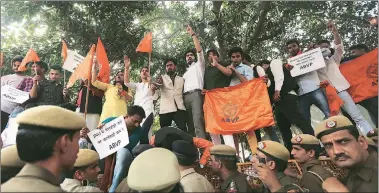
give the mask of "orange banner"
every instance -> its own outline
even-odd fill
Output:
[[[100,64],[100,69],[97,78],[100,81],[105,83],[109,83],[110,79],[110,65],[108,59],[107,54],[105,50],[104,46],[100,38],[99,36],[96,51],[96,55],[98,63]]]
[[[91,75],[93,59],[94,54],[95,50],[95,45],[92,45],[92,46],[86,57],[84,59],[82,63],[78,65],[74,72],[72,74],[67,84],[67,88],[72,87],[79,78],[81,78],[88,79],[90,83],[91,79]]]
[[[262,78],[257,78],[250,81],[242,83],[238,85],[230,87],[214,89],[206,92],[204,104],[204,115],[206,128],[207,132],[214,134],[221,134],[226,135],[251,131],[274,125],[275,124],[269,97],[266,84],[264,83]]]
[[[340,70],[349,83],[350,83],[351,87],[347,90],[353,99],[355,103],[357,103],[366,99],[378,96],[378,47],[372,51],[364,55],[340,65]]]
[[[68,47],[65,41],[63,39],[62,42],[62,46],[61,55],[63,59],[63,61],[64,63],[67,57]]]
[[[140,42],[136,50],[136,52],[142,52],[151,53],[152,51],[152,32],[148,32],[145,36]]]
[[[40,61],[40,59],[35,51],[34,51],[31,47],[25,56],[23,60],[18,69],[18,71],[26,71],[27,69],[26,65],[30,62],[36,62]]]

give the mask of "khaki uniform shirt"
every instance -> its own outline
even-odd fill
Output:
[[[61,185],[60,185],[63,190],[67,192],[104,192],[99,189],[100,188],[89,186],[83,186],[79,180],[66,178]]]
[[[245,176],[242,174],[238,172],[234,172],[236,173],[232,173],[226,180],[222,182],[221,187],[221,192],[231,193],[240,192],[252,192],[252,189]]]
[[[304,192],[294,181],[294,179],[284,174],[284,172],[277,172],[276,175],[276,177],[281,185],[283,186],[277,191],[275,192],[287,192],[293,190],[295,190],[295,192]],[[268,188],[264,187],[264,191],[262,192],[271,192]]]
[[[321,167],[321,162],[318,160],[312,160],[310,161],[305,163],[302,168],[303,175],[300,181],[300,185],[301,187],[309,190],[309,192],[324,192],[322,188],[322,184],[324,180],[325,180],[329,177],[333,177],[333,174],[326,169],[322,166]]]
[[[1,185],[1,191],[4,192],[65,192],[61,189],[59,179],[47,170],[39,166],[33,164],[27,163],[20,172],[16,176],[5,183]]]
[[[347,177],[347,181],[346,185],[350,192],[378,192],[378,159],[376,154],[370,154],[367,160],[363,166],[362,167],[351,170],[349,170],[349,174]]]
[[[195,172],[196,171],[192,168],[179,172],[181,173],[181,177],[180,184],[182,185],[184,192],[215,192],[213,187],[209,181],[203,176]]]

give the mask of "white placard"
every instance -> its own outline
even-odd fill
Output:
[[[292,58],[288,59],[288,63],[293,66],[293,69],[289,72],[291,72],[292,77],[294,77],[311,72],[324,67],[326,66],[325,63],[324,58],[323,56],[320,48],[317,48],[301,54]]]
[[[73,72],[76,68],[77,66],[83,62],[84,58],[84,57],[77,53],[73,51],[69,50],[68,49],[67,56],[67,57],[64,63],[62,68],[63,68],[71,72]]]
[[[29,99],[29,92],[22,91],[15,88],[11,86],[7,85],[6,85],[2,87],[1,88],[1,99],[3,99],[16,103],[21,104],[25,102],[25,101]]]
[[[96,129],[88,133],[88,136],[90,139],[101,159],[102,159],[114,153],[128,144],[129,144],[129,139],[128,132],[126,126],[125,121],[123,116],[121,116],[117,118],[108,123],[107,123],[102,127],[98,129]]]

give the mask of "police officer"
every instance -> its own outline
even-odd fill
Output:
[[[209,181],[203,176],[195,172],[194,168],[195,168],[198,162],[198,152],[195,146],[187,141],[182,140],[178,140],[173,142],[172,146],[172,150],[178,159],[181,177],[180,184],[182,185],[184,192],[214,192],[214,189]]]
[[[1,190],[5,192],[62,192],[59,178],[62,172],[71,170],[74,165],[79,150],[78,141],[80,137],[80,129],[85,126],[85,120],[79,115],[74,112],[56,106],[46,105],[35,107],[26,110],[19,114],[15,121],[19,124],[16,140],[17,148],[20,159],[26,163],[22,170],[13,178],[8,181],[1,186]]]
[[[119,186],[123,186],[126,181],[128,187],[133,191],[144,192],[181,192],[180,182],[180,174],[178,161],[174,153],[166,149],[162,148],[153,148],[143,152],[135,158],[130,167],[128,175],[127,180],[122,181]]]
[[[104,192],[99,189],[100,188],[89,186],[89,183],[97,182],[98,174],[100,170],[98,166],[99,157],[98,153],[92,150],[88,149],[80,149],[76,161],[74,165],[74,169],[67,173],[67,177],[61,185],[62,189],[67,192]]]
[[[209,162],[210,167],[211,167],[213,172],[220,177],[222,181],[221,188],[221,192],[251,192],[252,190],[245,176],[241,174],[241,173],[237,171],[237,164],[236,149],[232,147],[225,145],[216,145],[210,148],[211,156]]]
[[[16,145],[12,145],[6,147],[1,150],[1,184],[5,183],[5,182],[14,177],[17,175],[25,164],[26,163],[19,158],[17,149]]]
[[[376,154],[370,154],[367,150],[368,146],[366,138],[360,135],[358,129],[353,125],[349,119],[343,116],[333,116],[319,123],[315,129],[315,134],[317,138],[321,140],[328,155],[338,167],[345,168],[349,170],[346,183],[346,189],[351,192],[378,192],[378,159]],[[328,178],[323,182],[323,187],[327,192],[342,191],[341,189],[336,190],[335,187],[337,181],[333,178]],[[343,189],[343,186],[338,186]]]
[[[300,181],[299,185],[303,188],[307,189],[310,192],[323,192],[322,186],[322,182],[326,179],[333,176],[333,174],[323,167],[318,159],[319,155],[322,150],[319,140],[315,137],[311,135],[305,134],[301,134],[296,136],[291,139],[292,147],[291,154],[298,163],[302,166],[301,171],[302,169],[302,176],[299,176]]]
[[[263,192],[289,192],[287,191],[303,192],[302,188],[295,183],[292,178],[284,174],[284,171],[287,167],[288,161],[290,157],[290,154],[285,146],[277,142],[273,141],[262,141],[258,143],[257,154],[253,156],[252,162],[255,169],[259,178],[264,184]]]

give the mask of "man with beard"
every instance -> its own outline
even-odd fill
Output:
[[[23,81],[26,77],[22,71],[18,71],[18,67],[19,67],[24,57],[20,56],[15,56],[11,61],[12,69],[14,72],[14,74],[6,75],[1,77],[1,87],[8,85],[15,88]],[[5,130],[6,125],[8,122],[9,116],[12,112],[18,105],[17,103],[11,102],[2,98],[1,101],[1,131]]]
[[[299,109],[303,117],[309,122],[311,122],[311,116],[310,109],[312,105],[317,106],[322,112],[327,119],[330,115],[330,111],[327,99],[325,94],[320,87],[320,80],[318,76],[317,71],[313,71],[296,77],[296,81],[299,87],[297,93],[299,97],[298,98]],[[291,57],[293,57],[302,54],[299,41],[295,39],[291,39],[286,42],[286,47]]]
[[[61,105],[64,103],[69,101],[69,97],[67,88],[64,88],[60,81],[62,68],[58,65],[51,65],[49,73],[49,80],[45,80],[45,74],[48,68],[46,63],[41,62],[37,62],[32,65],[32,71],[37,73],[33,78],[33,86],[30,92],[30,98],[34,100],[26,105],[26,109],[37,106],[42,105]]]
[[[291,139],[292,145],[292,149],[291,154],[297,162],[302,166],[301,171],[302,169],[302,176],[296,176],[300,181],[299,185],[303,188],[307,189],[310,192],[323,192],[322,186],[322,182],[326,179],[333,176],[333,174],[323,167],[318,159],[319,155],[323,149],[322,148],[318,139],[311,135],[301,134],[296,136]],[[285,172],[288,176],[289,174],[285,171]],[[287,171],[290,170],[288,167]]]
[[[184,79],[177,75],[176,68],[176,60],[170,58],[165,61],[166,70],[166,74],[162,76],[158,77],[157,84],[151,86],[154,88],[160,89],[161,96],[160,99],[160,109],[159,113],[160,123],[160,127],[171,126],[173,121],[175,121],[176,126],[183,131],[187,132],[186,119],[186,111],[183,100],[183,95]]]
[[[348,169],[349,173],[344,187],[340,185],[341,190],[336,191],[335,187],[338,182],[333,177],[326,179],[323,183],[323,189],[329,192],[342,192],[342,190],[347,188],[351,192],[378,192],[378,158],[376,154],[369,154],[367,141],[364,136],[360,135],[358,130],[349,120],[349,119],[343,116],[333,116],[326,120],[320,122],[315,129],[315,135],[322,143],[327,153],[334,163],[339,167]]]
[[[68,172],[65,179],[60,186],[64,191],[69,192],[103,192],[99,188],[90,186],[89,183],[93,183],[97,181],[100,169],[98,166],[99,157],[98,153],[92,150],[86,149],[79,149],[78,157],[75,162],[74,167],[70,172]]]
[[[330,42],[326,40],[322,40],[317,43],[316,47],[320,47],[322,51],[326,65],[327,66],[318,70],[317,71],[320,81],[327,81],[337,90],[338,96],[342,99],[344,103],[342,109],[346,111],[354,121],[363,134],[366,135],[369,131],[373,129],[366,119],[363,116],[350,95],[347,90],[350,86],[349,82],[344,77],[339,69],[340,62],[343,55],[343,50],[344,50],[341,38],[334,23],[329,21],[327,24],[329,30],[333,32],[334,40],[334,49],[330,49]]]
[[[184,83],[183,95],[185,108],[186,108],[188,117],[188,130],[190,134],[200,138],[206,139],[208,136],[205,130],[205,125],[203,107],[204,98],[202,94],[202,90],[204,85],[204,81],[205,61],[203,51],[199,41],[196,35],[190,26],[187,26],[187,32],[193,39],[197,53],[198,60],[195,63],[195,52],[191,49],[185,53],[185,57],[187,65],[187,70],[183,76],[185,82]]]
[[[19,125],[17,136],[17,148],[20,159],[27,163],[16,176],[5,183],[1,185],[1,190],[5,192],[63,192],[60,186],[60,174],[73,168],[79,149],[78,141],[80,137],[79,130],[85,126],[85,120],[74,112],[55,106],[45,105],[28,109],[18,115],[17,122]]]

